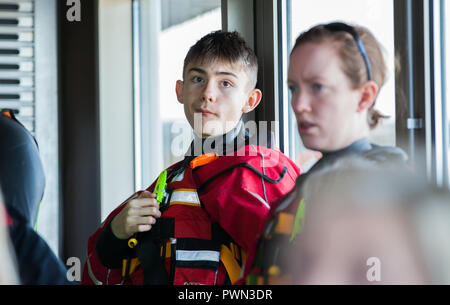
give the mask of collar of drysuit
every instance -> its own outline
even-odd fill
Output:
[[[225,134],[213,137],[201,138],[194,134],[194,138],[190,146],[185,155],[185,158],[198,156],[204,154],[211,153],[215,153],[219,156],[228,154],[238,150],[247,144],[249,136],[244,127],[242,120],[240,120],[236,126],[231,130]]]

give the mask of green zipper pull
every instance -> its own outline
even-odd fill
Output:
[[[294,221],[293,228],[289,242],[292,243],[295,239],[298,234],[302,231],[304,223],[305,209],[304,199],[302,199],[299,204],[295,217]]]

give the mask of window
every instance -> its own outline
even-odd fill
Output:
[[[192,130],[185,117],[183,107],[176,99],[175,90],[175,84],[177,80],[183,80],[182,74],[184,59],[190,47],[203,36],[212,31],[221,29],[221,18],[220,1],[211,1],[204,9],[213,8],[198,15],[193,16],[192,12],[188,9],[184,11],[186,20],[182,20],[180,16],[181,22],[177,22],[176,15],[180,15],[180,10],[171,9],[168,4],[167,11],[163,11],[162,30],[160,34],[159,42],[160,65],[159,69],[160,113],[161,121],[163,125],[164,167],[165,168],[182,159],[191,141],[192,135]],[[171,2],[173,6],[185,5],[186,1],[180,0]]]
[[[177,80],[182,78],[182,70],[184,59],[190,47],[203,36],[212,31],[221,29],[221,21],[220,0],[133,0],[133,41],[134,93],[135,171],[135,190],[139,190],[147,187],[152,183],[162,170],[177,161],[182,159],[192,136],[191,130],[184,116],[183,106],[178,103],[175,92],[175,85]]]
[[[446,27],[445,17],[448,12],[445,7],[445,1],[424,1],[425,55],[425,101],[427,108],[427,145],[428,149],[427,154],[427,167],[429,179],[438,186],[447,188],[450,186],[449,177],[449,162],[448,158],[449,138],[448,113],[446,100],[448,97],[448,84],[446,72],[446,67],[448,60],[446,52]]]
[[[353,23],[367,27],[381,43],[384,48],[388,69],[388,76],[387,81],[381,90],[376,102],[376,109],[391,117],[383,121],[381,125],[371,132],[370,140],[381,145],[395,145],[395,96],[394,49],[393,0],[344,0],[340,1],[330,0],[318,0],[311,2],[296,0],[289,0],[287,4],[287,29],[288,57],[292,47],[300,33],[317,24],[335,21],[343,21],[349,23]],[[314,162],[315,154],[299,152],[306,150],[302,144],[296,128],[295,117],[291,109],[289,109],[288,131],[291,144],[289,156],[297,162],[303,171],[307,170]],[[290,102],[283,107],[291,108]]]
[[[448,137],[445,142],[447,143],[447,157],[446,155],[447,161],[447,177],[450,177],[450,117],[450,106],[448,102],[450,99],[450,56],[447,51],[450,50],[450,22],[446,21],[450,19],[450,5],[446,1],[442,1],[444,8],[445,19],[444,17],[442,22],[446,23],[444,28],[445,34],[444,38],[445,42],[445,52],[443,52],[445,59],[446,70],[445,73],[446,82],[445,87],[446,96],[444,97],[446,101],[446,111],[447,121],[446,119],[447,137]],[[450,185],[447,186],[450,188]]]

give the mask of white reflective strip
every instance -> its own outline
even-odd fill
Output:
[[[95,285],[103,285],[103,283],[97,279],[93,273],[90,262],[89,258],[89,256],[87,260],[88,272],[89,276]]]
[[[220,252],[216,251],[212,251],[204,250],[200,251],[184,250],[176,250],[176,260],[179,261],[208,261],[219,262],[220,258]]]
[[[248,191],[248,192],[262,203],[270,210],[270,205],[259,195],[250,191]]]
[[[200,201],[198,195],[196,191],[182,191],[174,190],[173,194],[172,192],[170,203],[175,202],[184,202],[189,203],[196,204],[200,205]]]
[[[173,182],[178,181],[182,181],[184,177],[184,174],[185,170],[179,174],[172,179],[171,181]]]

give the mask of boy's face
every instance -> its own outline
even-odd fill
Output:
[[[218,61],[201,63],[192,62],[187,65],[185,70],[184,81],[178,80],[176,84],[176,92],[178,101],[183,104],[186,117],[197,136],[204,138],[211,136],[216,136],[224,134],[233,129],[239,121],[243,113],[251,112],[261,100],[262,94],[260,90],[251,88],[249,75],[239,63],[231,64]]]

